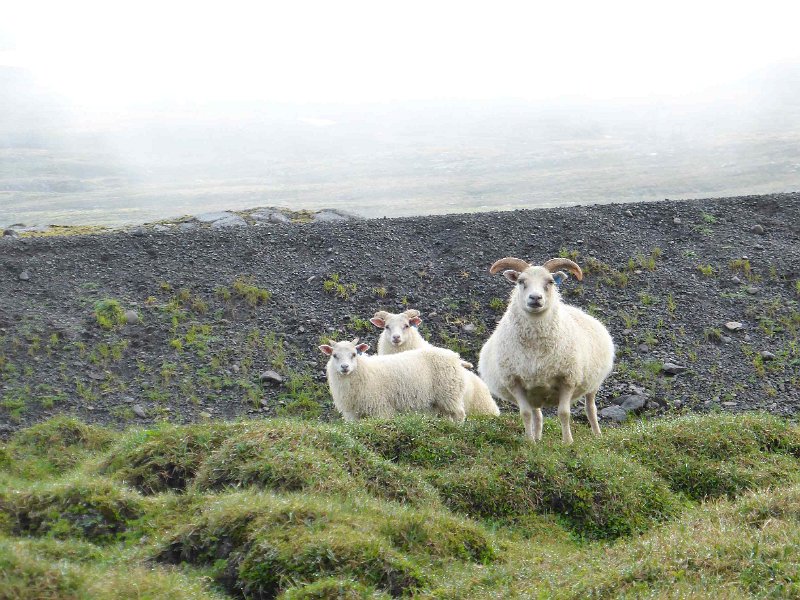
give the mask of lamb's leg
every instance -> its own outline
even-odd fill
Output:
[[[530,405],[527,399],[527,395],[523,387],[517,383],[511,389],[511,390],[518,405],[525,429],[525,437],[532,441],[537,441],[534,423],[534,410]],[[537,409],[538,416],[541,417],[541,410]],[[541,432],[538,438],[541,439]]]
[[[562,433],[562,442],[568,445],[573,443],[573,440],[570,427],[570,411],[573,389],[571,388],[561,388],[559,393],[558,416],[561,423]]]
[[[541,408],[535,408],[533,412],[533,432],[535,441],[541,441],[542,437],[543,421],[543,417]]]
[[[597,419],[597,410],[595,401],[596,391],[587,394],[585,398],[585,411],[592,431],[594,435],[599,436],[602,434]]]

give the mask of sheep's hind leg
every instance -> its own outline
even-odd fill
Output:
[[[602,434],[597,419],[597,410],[595,401],[596,391],[587,394],[585,400],[585,411],[592,431],[594,435],[599,436]]]
[[[562,439],[563,443],[568,445],[573,443],[573,439],[570,426],[570,419],[571,415],[570,411],[573,389],[571,388],[562,388],[559,393],[558,416],[561,423],[562,433]]]

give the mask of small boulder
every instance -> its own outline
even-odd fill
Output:
[[[476,326],[472,323],[468,323],[463,326],[463,330],[468,333],[472,333],[476,330]]]
[[[670,375],[676,375],[685,371],[689,368],[687,367],[678,365],[670,362],[667,362],[662,365],[662,370],[665,374]]]
[[[770,361],[775,359],[776,355],[769,351],[763,350],[765,351],[760,352],[760,355],[764,361]]]
[[[732,332],[741,330],[743,327],[743,323],[734,321],[730,321],[725,323],[725,328]]]
[[[756,224],[751,227],[750,231],[755,234],[762,235],[766,232],[763,226],[759,224]]]
[[[140,317],[137,311],[132,309],[124,311],[124,320],[126,324],[135,324],[140,322]]]
[[[133,411],[135,415],[141,418],[146,418],[147,414],[143,406],[139,404],[134,404],[132,407],[132,411]]]
[[[616,399],[619,400],[623,400],[618,404],[621,408],[629,412],[637,413],[641,411],[646,407],[647,401],[647,397],[644,395],[629,395]]]
[[[280,374],[273,370],[267,370],[269,371],[262,372],[259,379],[262,384],[266,383],[275,384],[279,384],[283,383],[284,379]]]
[[[211,223],[211,228],[214,229],[237,228],[247,227],[247,222],[240,215],[231,214],[230,216],[217,220]]]
[[[628,417],[628,412],[619,406],[614,405],[606,407],[600,410],[597,414],[603,419],[619,423],[626,421]]]
[[[24,270],[19,274],[18,278],[22,281],[26,281],[30,280],[30,275],[28,271]]]
[[[674,217],[673,219],[673,223],[676,225],[680,225],[682,222],[680,218],[678,217]]]
[[[624,213],[624,215],[628,217],[632,217],[634,216],[631,210],[625,210]]]
[[[343,221],[352,219],[353,216],[338,210],[332,209],[323,209],[313,215],[313,220],[319,222]]]

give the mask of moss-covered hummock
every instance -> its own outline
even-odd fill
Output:
[[[53,420],[16,434],[0,452],[0,598],[48,597],[69,598],[374,598],[405,597],[476,599],[522,597],[707,597],[722,590],[727,597],[797,597],[800,591],[800,428],[784,420],[758,414],[735,416],[698,416],[629,424],[594,438],[587,428],[576,428],[574,446],[561,445],[556,421],[546,421],[545,441],[535,446],[524,441],[517,417],[471,419],[462,425],[420,416],[346,424],[273,419],[112,432],[68,419]]]

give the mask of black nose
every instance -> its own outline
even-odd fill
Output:
[[[347,365],[342,365],[341,367],[341,371],[344,372],[345,372],[349,371],[350,367]]]
[[[400,340],[400,336],[398,335],[394,335],[392,338],[392,339],[394,342],[398,342]]]
[[[531,304],[536,305],[541,304],[542,296],[538,294],[529,294],[528,299],[528,303]]]

